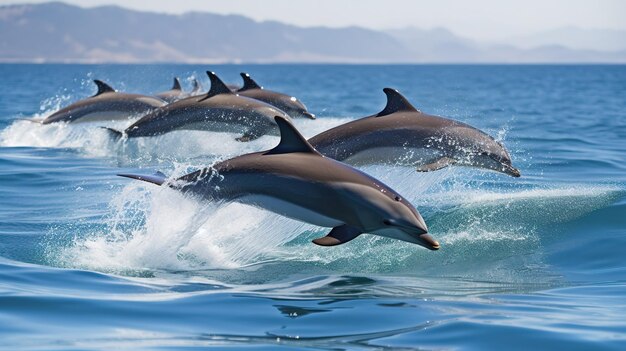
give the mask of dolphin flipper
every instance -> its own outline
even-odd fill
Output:
[[[255,127],[257,128],[252,128],[245,131],[241,137],[236,138],[236,141],[243,142],[247,142],[255,140],[268,133],[270,128],[262,127]]]
[[[247,142],[255,140],[259,138],[262,134],[257,133],[250,131],[246,131],[242,136],[235,139],[236,141],[243,142]]]
[[[456,163],[457,161],[451,158],[447,157],[443,157],[431,163],[423,165],[418,166],[416,170],[419,172],[429,172],[439,170],[448,166]]]
[[[156,172],[155,174],[151,175],[128,174],[116,174],[119,176],[134,179],[145,181],[151,183],[158,185],[161,185],[166,182],[167,176],[161,172]]]
[[[333,228],[328,235],[313,240],[312,242],[320,246],[334,246],[342,244],[352,240],[361,234],[363,234],[361,230],[355,227],[345,224]]]

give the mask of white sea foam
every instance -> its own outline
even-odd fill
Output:
[[[451,189],[427,195],[425,201],[432,203],[445,204],[446,211],[435,219],[435,221],[453,223],[453,226],[478,220],[482,226],[493,227],[492,223],[506,222],[511,226],[523,226],[530,230],[539,225],[571,221],[593,211],[608,205],[615,200],[620,192],[620,188],[613,186],[592,186],[570,185],[551,188],[539,188],[522,190],[495,191],[471,189]]]
[[[574,185],[554,188],[540,188],[525,190],[519,190],[507,192],[500,192],[474,189],[470,190],[446,192],[444,196],[452,203],[470,205],[470,204],[495,203],[530,200],[544,198],[554,198],[569,199],[596,197],[613,192],[619,191],[619,188],[612,186],[578,186]]]
[[[106,231],[76,236],[73,244],[58,257],[67,263],[81,267],[108,271],[113,270],[162,269],[179,270],[240,267],[258,262],[275,248],[288,241],[310,226],[296,221],[281,217],[253,207],[235,203],[221,205],[209,204],[186,197],[176,191],[147,184],[131,183],[110,202],[111,214]]]
[[[268,149],[276,145],[279,137],[271,136],[265,136],[250,142],[242,143],[235,140],[238,134],[200,131],[174,131],[158,137],[135,138],[116,143],[107,131],[100,127],[107,127],[120,130],[124,129],[140,116],[134,116],[128,120],[78,123],[57,123],[45,125],[23,120],[17,120],[0,132],[0,146],[22,147],[70,148],[78,150],[86,156],[91,157],[119,157],[131,160],[167,159],[172,160],[182,160],[211,155],[218,155],[222,157],[232,157],[240,154]],[[310,120],[296,120],[295,124],[307,138],[325,130],[345,122],[346,118],[326,118],[314,121]],[[51,112],[50,111],[32,117],[36,121],[44,119]]]

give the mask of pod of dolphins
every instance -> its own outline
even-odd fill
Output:
[[[520,173],[512,164],[510,156],[504,146],[489,135],[465,123],[421,112],[395,89],[385,88],[387,105],[378,113],[337,126],[306,140],[292,124],[292,118],[316,119],[296,97],[265,89],[254,81],[248,73],[241,73],[244,85],[240,88],[225,84],[215,73],[207,71],[211,84],[209,92],[201,93],[201,85],[194,78],[192,91],[184,92],[177,77],[171,89],[151,96],[118,92],[102,81],[95,80],[98,90],[95,95],[72,104],[47,117],[41,123],[100,121],[127,119],[131,116],[143,116],[122,131],[105,127],[115,141],[126,142],[129,138],[158,136],[175,130],[197,130],[238,133],[237,141],[246,142],[267,135],[280,135],[280,143],[270,150],[237,156],[178,178],[169,178],[159,172],[153,175],[125,174],[119,175],[164,186],[210,201],[237,202],[257,206],[281,215],[319,226],[332,228],[326,236],[312,240],[316,245],[331,246],[343,244],[365,233],[403,240],[435,251],[441,246],[428,232],[427,225],[417,209],[399,194],[379,180],[353,167],[374,164],[402,165],[413,167],[419,172],[435,171],[451,165],[459,165],[480,168],[519,177]]]

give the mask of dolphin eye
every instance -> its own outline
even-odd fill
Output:
[[[394,200],[395,198],[395,201],[401,201],[401,198],[399,196],[395,196]]]
[[[389,220],[385,219],[384,221],[383,219],[383,224],[387,225],[391,225],[391,222]]]

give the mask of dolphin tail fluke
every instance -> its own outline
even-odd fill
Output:
[[[239,142],[247,142],[255,140],[261,137],[264,133],[260,133],[250,130],[252,131],[247,131],[241,136],[236,138],[235,140]]]
[[[443,157],[431,163],[423,165],[419,165],[416,170],[419,172],[430,172],[442,169],[448,166],[455,164],[457,161],[451,158],[447,157]]]
[[[15,120],[31,122],[32,123],[43,124],[43,121],[45,120],[33,118],[18,118]]]
[[[124,133],[123,132],[112,128],[106,127],[100,127],[106,130],[114,141],[116,142],[120,140],[124,135]]]
[[[143,181],[158,185],[160,186],[161,185],[166,182],[167,178],[167,176],[161,172],[156,172],[155,174],[151,175],[132,174],[128,173],[116,174],[119,176],[134,179]]]

